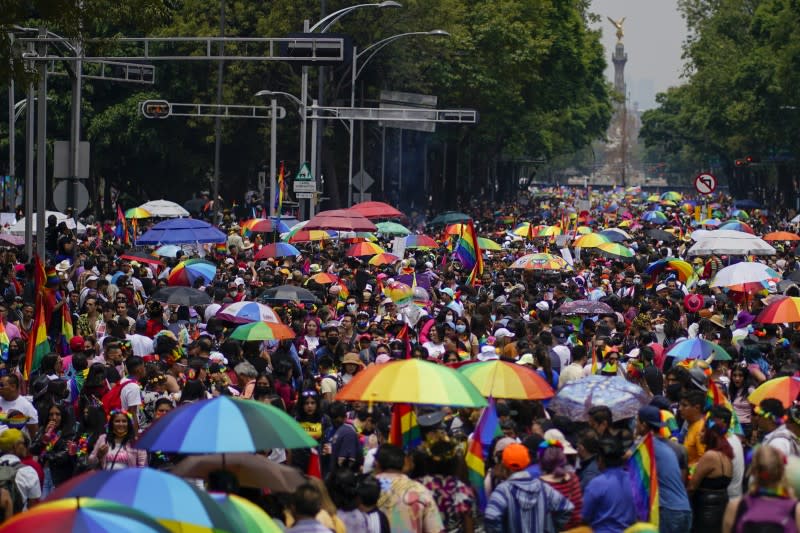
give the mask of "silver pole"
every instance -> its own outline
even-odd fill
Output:
[[[360,132],[359,149],[359,159],[360,173],[362,182],[362,186],[359,194],[360,202],[364,202],[364,180],[365,176],[364,161],[364,121],[359,121]],[[364,106],[364,86],[362,83],[361,90],[361,105]]]
[[[382,127],[381,130],[381,190],[382,200],[385,201],[387,200],[385,189],[385,149],[386,131],[386,127]]]
[[[318,124],[316,108],[318,104],[317,99],[312,99],[312,114],[311,118],[312,122],[311,127],[312,128],[311,135],[311,140],[312,144],[311,149],[311,163],[312,175],[313,173],[313,169],[316,168],[317,160],[316,150],[317,146],[317,138]],[[313,197],[309,202],[309,219],[313,218],[315,211],[315,205],[314,207]]]
[[[8,140],[9,144],[9,168],[8,173],[11,185],[16,191],[15,180],[15,168],[16,164],[15,159],[15,124],[16,120],[15,105],[15,89],[13,79],[9,79],[8,101],[9,115],[9,136]],[[4,205],[6,200],[5,196],[6,186],[3,187]]]
[[[220,170],[222,122],[220,117],[216,117],[215,122],[215,143],[214,160],[212,210],[212,223],[216,225],[219,206],[219,190]],[[217,88],[217,96],[216,100],[217,106],[222,106],[222,101],[224,62],[220,59],[218,63]],[[220,0],[220,33],[221,37],[225,37],[225,0]],[[224,55],[224,41],[221,40],[219,44],[219,56]]]
[[[35,87],[33,83],[29,83],[26,96],[27,100],[26,109],[26,143],[25,192],[25,216],[26,220],[25,229],[25,249],[27,257],[31,258],[33,254],[33,235],[32,231],[34,215],[34,198],[35,194],[34,187],[34,110]]]
[[[306,106],[308,95],[308,76],[309,70],[308,66],[303,66],[301,78],[301,92],[300,96],[301,104],[299,110],[301,114],[300,141],[300,150],[298,166],[298,172],[306,161],[307,125]],[[300,218],[305,220],[305,202],[299,202]],[[305,18],[303,26],[303,31],[308,34],[310,25],[309,20]],[[313,198],[309,203],[310,207],[313,202]]]
[[[79,185],[80,161],[80,131],[81,111],[82,89],[82,60],[76,60],[74,67],[74,78],[72,81],[72,104],[71,159],[71,175],[73,179],[71,186],[74,192],[67,195],[68,202],[67,206],[73,208],[73,215],[76,220],[78,215],[77,209]],[[75,47],[79,58],[82,52],[80,41],[77,41]]]
[[[323,135],[325,124],[321,118],[316,121],[321,123],[317,125],[316,134],[315,165],[312,166],[312,174],[316,180],[321,178],[322,173],[320,169],[322,157]],[[324,105],[325,101],[324,94],[325,72],[325,68],[321,66],[317,68],[318,74],[318,84],[317,99],[319,105]],[[320,18],[324,19],[327,13],[326,0],[320,0]],[[312,193],[312,198],[308,199],[310,212],[314,212],[314,196]],[[322,33],[327,30],[323,29]]]
[[[270,137],[270,183],[269,190],[270,192],[268,201],[269,203],[269,212],[271,217],[276,216],[275,203],[274,201],[276,189],[276,168],[277,120],[277,99],[273,98],[271,101],[271,114]],[[277,216],[281,216],[279,212]]]
[[[46,167],[47,159],[46,137],[47,113],[47,77],[46,62],[42,61],[39,65],[39,84],[37,106],[37,140],[36,163],[37,168],[36,185],[36,225],[37,229],[36,240],[37,254],[42,258],[46,256],[45,243],[45,232],[47,185]],[[40,37],[46,38],[47,34],[44,28],[40,28]],[[40,53],[44,56],[47,52],[45,44],[42,44]]]
[[[348,177],[347,202],[348,207],[352,206],[353,175],[354,155],[354,120],[351,118],[349,122],[349,154]],[[357,47],[353,45],[351,68],[351,83],[350,106],[352,108],[354,107],[355,97],[355,90],[357,63]]]

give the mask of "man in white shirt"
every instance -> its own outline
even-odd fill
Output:
[[[20,395],[19,389],[20,385],[18,376],[14,374],[0,377],[0,413],[8,414],[14,411],[21,413],[28,418],[26,428],[29,436],[35,436],[39,430],[38,421],[38,413],[32,403],[24,397]]]
[[[141,357],[134,355],[127,357],[125,365],[129,377],[129,381],[124,385],[120,391],[120,400],[122,409],[131,415],[134,427],[137,432],[141,426],[140,422],[143,416],[141,387],[138,382],[145,377],[146,371],[144,361]]]
[[[41,487],[37,473],[31,466],[25,465],[20,465],[21,461],[19,455],[26,453],[25,436],[19,429],[6,429],[0,435],[0,465],[5,466],[13,467],[17,470],[15,478],[15,482],[23,500],[23,511],[36,503],[42,496]]]
[[[136,320],[135,329],[135,333],[133,334],[126,335],[126,339],[130,341],[133,355],[142,357],[153,353],[153,339],[145,335],[148,320],[141,318]]]

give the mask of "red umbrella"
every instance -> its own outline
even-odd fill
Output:
[[[363,231],[371,232],[377,230],[377,227],[369,220],[356,212],[349,210],[330,210],[320,212],[305,225],[303,229],[308,230],[320,229],[325,230],[352,231],[356,232]]]
[[[369,219],[396,218],[406,218],[403,213],[386,203],[374,201],[368,201],[356,204],[351,207],[349,211],[354,211],[363,216]]]

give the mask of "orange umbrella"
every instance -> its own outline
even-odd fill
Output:
[[[346,255],[352,257],[372,256],[386,252],[381,247],[371,242],[361,242],[353,245],[348,249]]]
[[[766,241],[796,241],[800,240],[800,238],[797,234],[785,231],[778,231],[765,234],[762,239]]]
[[[309,281],[313,281],[319,284],[325,284],[336,283],[340,280],[338,277],[332,274],[326,272],[322,272],[316,274],[309,277]]]
[[[393,264],[400,260],[399,256],[389,253],[385,252],[374,256],[369,260],[369,264],[373,266],[381,266],[386,265]]]

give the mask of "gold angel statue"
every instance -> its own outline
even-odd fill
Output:
[[[622,41],[624,35],[623,24],[627,18],[625,16],[619,20],[615,20],[610,17],[607,17],[608,19],[616,29],[616,36],[618,41]]]

